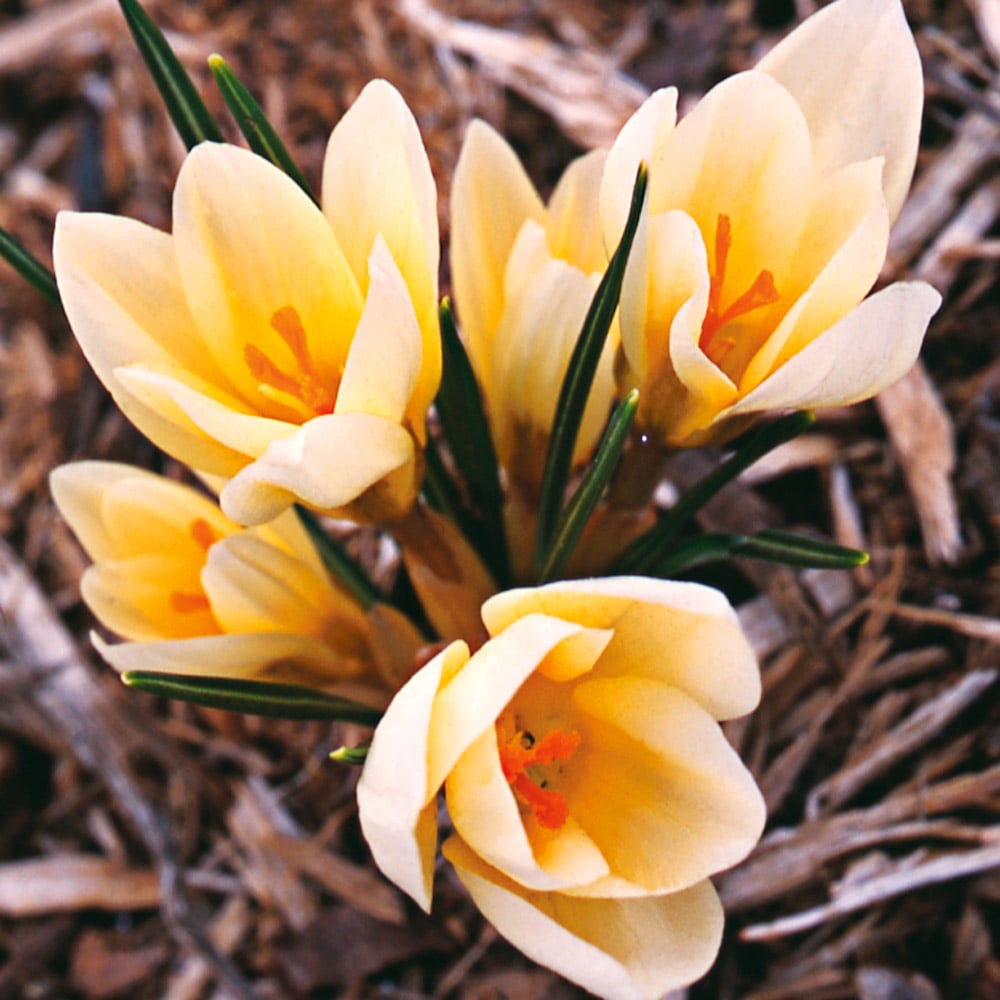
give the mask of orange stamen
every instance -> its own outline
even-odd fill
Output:
[[[731,338],[716,339],[716,335],[720,329],[738,317],[772,304],[780,298],[772,271],[762,269],[745,292],[734,300],[724,312],[720,309],[722,289],[725,281],[728,259],[732,244],[731,221],[727,215],[719,214],[717,222],[714,257],[714,265],[711,271],[708,303],[699,338],[699,346],[717,365],[721,365],[735,347],[735,341]]]
[[[534,781],[526,772],[530,768],[566,761],[572,757],[580,743],[579,733],[553,730],[535,742],[527,733],[519,732],[507,743],[499,747],[500,764],[505,778],[519,800],[527,806],[538,823],[546,829],[560,829],[568,819],[568,808],[564,796],[558,792],[549,790]]]
[[[327,387],[310,354],[306,335],[299,312],[293,306],[284,306],[273,313],[269,323],[289,349],[297,370],[291,374],[281,369],[253,343],[244,346],[244,358],[251,375],[260,383],[297,398],[317,414],[328,414],[333,412],[336,401],[336,393]]]
[[[199,547],[206,551],[217,541],[219,537],[209,523],[205,520],[201,518],[196,518],[189,526],[189,533],[192,538]]]
[[[208,598],[202,594],[191,594],[175,591],[168,596],[171,609],[180,614],[185,614],[209,610],[210,606]]]

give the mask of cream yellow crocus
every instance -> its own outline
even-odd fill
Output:
[[[451,198],[451,267],[456,307],[470,359],[482,387],[498,457],[515,486],[531,501],[537,492],[559,389],[585,316],[607,261],[600,226],[598,193],[606,154],[598,150],[571,162],[545,206],[509,144],[485,122],[475,120],[468,129],[455,172]],[[601,360],[574,454],[578,462],[584,460],[596,443],[609,412],[614,389],[611,367],[613,353],[610,346]]]
[[[235,146],[203,143],[190,152],[181,169],[173,196],[173,230],[169,235],[132,220],[97,214],[61,213],[57,220],[53,257],[60,294],[75,335],[95,371],[129,419],[158,446],[196,469],[230,479],[220,498],[226,515],[243,525],[265,523],[297,500],[319,511],[360,519],[389,520],[405,515],[419,488],[426,413],[439,384],[440,350],[437,314],[438,234],[435,187],[415,121],[398,92],[383,80],[368,84],[331,134],[324,165],[322,211],[287,176],[262,158]]]
[[[687,446],[726,439],[761,411],[841,405],[868,398],[899,379],[915,362],[928,321],[941,301],[936,291],[920,282],[894,284],[867,298],[885,259],[890,226],[902,204],[914,169],[922,107],[921,64],[899,0],[838,0],[805,21],[751,70],[720,83],[678,124],[675,90],[662,90],[650,97],[623,129],[609,155],[602,188],[602,210],[606,238],[612,243],[622,231],[637,163],[646,159],[650,167],[648,210],[640,225],[622,290],[620,387],[642,390],[637,424],[664,446]]]
[[[732,609],[720,592],[695,584],[637,578],[611,578],[568,582],[498,594],[482,607],[489,638],[475,653],[456,641],[418,672],[393,700],[376,731],[357,791],[362,830],[381,870],[425,909],[430,908],[438,823],[437,795],[442,786],[455,832],[442,847],[479,908],[501,933],[526,954],[600,996],[620,1000],[652,1000],[701,976],[713,962],[721,938],[723,914],[709,877],[742,859],[760,836],[766,811],[759,790],[722,733],[717,721],[750,712],[761,694],[757,664]]]
[[[101,624],[125,641],[116,644],[94,639],[104,658],[118,671],[145,670],[293,683],[332,691],[378,707],[405,681],[421,639],[413,627],[392,609],[378,608],[367,614],[353,597],[332,581],[292,510],[266,526],[245,530],[225,516],[211,498],[192,488],[131,466],[107,462],[79,462],[59,467],[51,475],[51,490],[57,506],[94,563],[81,577],[81,595]]]

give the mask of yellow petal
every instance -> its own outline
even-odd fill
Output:
[[[264,159],[235,146],[203,142],[184,160],[174,192],[173,219],[175,248],[186,297],[207,349],[221,368],[256,409],[266,404],[243,351],[252,344],[280,369],[289,371],[297,362],[271,320],[280,309],[294,308],[305,332],[310,357],[324,383],[335,386],[364,304],[358,285],[322,213],[290,178]]]
[[[220,499],[223,510],[236,522],[249,525],[266,523],[298,500],[319,511],[332,512],[344,507],[398,470],[411,467],[414,460],[413,438],[397,423],[367,414],[355,413],[318,417],[308,422],[291,435],[270,444],[262,456],[239,472],[223,489]],[[417,488],[410,475],[405,486],[405,495],[387,499],[402,508],[412,500]]]
[[[918,356],[923,337],[931,317],[940,305],[941,295],[923,282],[893,284],[867,299],[792,358],[737,403],[719,415],[718,422],[733,416],[762,411],[847,405],[873,396],[899,379],[910,369]]]
[[[655,91],[629,119],[620,132],[608,154],[600,194],[600,210],[606,248],[609,253],[614,251],[620,241],[629,212],[639,162],[645,161],[650,168],[649,191],[647,199],[650,212],[658,212],[653,199],[654,194],[660,196],[659,164],[669,143],[676,121],[677,91],[674,87]]]
[[[568,622],[536,614],[529,614],[514,623],[484,645],[454,677],[444,683],[435,702],[433,720],[428,733],[428,752],[430,783],[439,787],[459,758],[477,738],[492,727],[509,701],[542,660],[561,642],[583,630]]]
[[[881,185],[882,161],[877,159],[849,165],[826,179],[819,187],[803,240],[796,255],[795,272],[788,277],[792,288],[805,286],[805,291],[752,359],[740,382],[741,394],[749,391],[857,305],[874,284],[884,261],[889,237],[889,222]]]
[[[633,899],[586,899],[526,890],[489,867],[457,837],[450,838],[442,848],[479,909],[502,935],[530,958],[606,1000],[654,1000],[701,977],[714,962],[722,937],[723,911],[713,888],[707,880],[680,893]]]
[[[485,122],[474,120],[468,128],[454,176],[451,197],[451,271],[457,310],[472,362],[482,379],[489,370],[490,344],[501,317],[504,299],[504,274],[511,251],[524,223],[529,220],[544,225],[545,209],[516,155],[503,138]]]
[[[436,797],[441,784],[431,780],[426,750],[435,698],[442,680],[461,668],[469,657],[468,646],[455,641],[414,675],[393,699],[375,731],[356,794],[362,831],[379,869],[426,911],[430,910],[437,831]]]
[[[377,235],[381,234],[410,291],[423,337],[423,364],[416,406],[423,411],[431,404],[440,376],[440,346],[437,311],[437,277],[439,257],[436,189],[417,124],[399,92],[383,79],[368,83],[334,129],[327,147],[323,171],[323,210],[362,290],[367,291],[369,257]]]
[[[792,97],[768,75],[751,71],[733,76],[714,87],[677,126],[650,171],[657,184],[650,196],[650,212],[654,216],[673,209],[683,209],[697,222],[712,258],[720,213],[730,219],[732,241],[721,302],[723,309],[751,286],[762,268],[770,269],[780,289],[783,274],[791,260],[811,202],[815,181],[811,141],[805,118]]]
[[[839,0],[810,17],[765,56],[756,69],[773,76],[795,98],[805,114],[813,140],[818,167],[825,176],[852,162],[879,156],[885,157],[884,191],[892,221],[897,217],[910,183],[916,161],[923,100],[923,79],[919,55],[899,0]]]
[[[358,632],[364,628],[364,617],[359,606],[336,594],[326,578],[296,556],[281,550],[249,532],[241,532],[212,546],[201,576],[204,588],[220,626],[227,632],[248,632],[281,631],[315,636],[336,646],[335,635],[327,634],[335,619],[340,619],[343,628]]]
[[[595,675],[647,677],[669,684],[688,694],[717,719],[736,717],[753,710],[760,698],[760,679],[755,656],[726,597],[714,589],[697,584],[636,577],[621,577],[560,582],[542,587],[507,591],[493,597],[483,606],[483,619],[491,635],[496,635],[523,616],[538,612],[594,629],[613,629],[614,637],[595,666]]]
[[[614,877],[634,885],[636,894],[678,891],[733,865],[747,855],[760,837],[766,816],[764,801],[754,782],[714,719],[683,692],[658,682],[635,677],[584,678],[572,695],[581,742],[571,766],[564,772],[561,786],[571,813],[607,859]],[[606,895],[600,883],[579,892],[588,895]]]
[[[549,832],[537,851],[528,836],[515,798],[501,768],[495,727],[489,727],[463,754],[449,773],[445,785],[448,810],[456,831],[489,864],[524,886],[545,891],[590,883],[608,874],[609,866],[593,842],[574,821],[570,820],[557,831]]]
[[[566,261],[586,274],[603,273],[608,263],[608,253],[605,248],[599,210],[601,184],[608,152],[601,150],[595,150],[572,161],[561,177],[549,201],[547,230],[550,249],[553,255]]]
[[[346,361],[334,412],[338,414],[367,413],[398,423],[402,422],[414,392],[420,370],[422,351],[420,331],[406,285],[380,234],[376,239],[369,261],[370,279],[365,307]],[[426,413],[411,414],[415,428],[423,430]]]

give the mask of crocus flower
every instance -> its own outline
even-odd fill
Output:
[[[638,578],[606,578],[504,592],[485,602],[483,616],[490,638],[472,655],[465,643],[455,642],[419,671],[395,697],[377,728],[357,792],[362,829],[381,870],[425,909],[429,909],[437,830],[437,795],[443,785],[454,831],[442,848],[477,905],[502,935],[535,960],[603,997],[653,999],[702,975],[714,959],[722,935],[722,910],[708,877],[743,858],[759,837],[765,817],[761,794],[716,722],[751,711],[761,694],[757,664],[733,611],[721,593],[700,585]]]
[[[106,462],[80,462],[58,467],[50,477],[55,503],[93,561],[81,579],[82,596],[100,623],[126,641],[114,645],[95,639],[102,656],[118,671],[147,670],[274,681],[321,688],[376,705],[384,704],[407,676],[421,637],[404,618],[386,607],[366,614],[358,602],[332,581],[293,512],[288,511],[267,526],[244,530],[224,515],[211,498],[190,487],[126,465]]]
[[[499,460],[514,483],[530,500],[537,491],[560,386],[590,302],[607,262],[600,226],[598,195],[606,152],[595,151],[577,159],[566,170],[546,207],[541,200],[515,154],[505,140],[484,121],[475,120],[468,129],[455,172],[451,200],[451,266],[456,306],[470,359],[482,387]],[[577,443],[576,459],[581,462],[593,448],[609,412],[614,390],[610,344],[600,364]]]
[[[761,411],[841,405],[869,398],[903,376],[916,359],[925,329],[941,297],[921,282],[894,284],[867,298],[885,259],[890,225],[899,212],[914,169],[922,107],[921,63],[899,0],[838,0],[804,22],[750,71],[721,82],[678,124],[674,89],[654,93],[625,126],[609,154],[601,195],[606,238],[612,243],[622,231],[637,163],[645,159],[650,165],[648,212],[641,224],[622,290],[620,385],[642,389],[638,425],[668,447],[725,440]]]
[[[404,515],[419,488],[426,413],[440,378],[440,350],[437,316],[438,233],[434,184],[416,123],[398,92],[382,80],[368,84],[330,136],[324,167],[322,212],[292,180],[262,158],[234,146],[204,143],[193,149],[181,168],[174,193],[172,235],[125,218],[64,212],[58,216],[53,256],[60,294],[74,332],[95,371],[129,419],[167,453],[206,473],[232,478],[221,494],[222,510],[239,524],[263,524],[296,500],[322,512],[380,521]]]

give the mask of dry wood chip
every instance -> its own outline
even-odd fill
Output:
[[[939,1000],[940,994],[932,982],[921,974],[904,975],[894,970],[869,966],[859,970],[855,979],[858,992],[858,1000],[899,1000],[904,997],[908,1000]]]
[[[902,604],[887,604],[886,608],[892,615],[909,620],[927,624],[947,627],[961,634],[995,644],[1000,642],[1000,619],[936,608],[925,608]]]
[[[994,683],[998,675],[997,670],[980,670],[969,673],[955,685],[949,688],[911,714],[905,721],[880,737],[868,747],[856,764],[842,769],[826,781],[814,786],[808,797],[806,810],[807,818],[813,819],[845,802],[876,778],[888,770],[901,760],[927,744]]]
[[[926,886],[991,870],[1000,866],[1000,826],[989,830],[992,842],[978,850],[950,853],[926,860],[923,849],[900,860],[885,873],[840,884],[829,903],[766,923],[751,925],[741,931],[740,936],[743,941],[765,941],[801,932],[841,916]]]
[[[514,91],[552,116],[569,138],[586,148],[610,145],[626,120],[648,95],[646,88],[622,74],[606,56],[592,49],[565,46],[543,39],[446,16],[433,8],[424,0],[399,0],[398,8],[414,27],[436,45],[449,48],[475,60],[482,74],[497,83]]]
[[[130,870],[103,858],[85,855],[66,855],[0,864],[0,913],[16,917],[89,909],[116,910],[135,910],[156,908],[160,901],[159,874],[153,870]]]
[[[49,6],[22,20],[14,23],[0,31],[0,76],[23,71],[43,62],[64,60],[70,50],[91,49],[100,43],[100,33],[92,30],[100,27],[120,14],[118,4],[113,0],[73,0],[67,3]],[[147,10],[152,5],[145,2]]]
[[[71,959],[70,980],[90,1000],[108,1000],[119,996],[147,981],[168,958],[169,949],[165,940],[138,947],[128,945],[127,935],[117,932],[109,932],[86,929],[76,941]]]
[[[920,520],[927,557],[934,564],[953,563],[961,553],[962,544],[956,499],[951,482],[956,460],[952,422],[922,363],[918,361],[908,375],[876,397],[876,404],[898,456]]]
[[[974,15],[981,39],[995,66],[1000,70],[1000,0],[966,0]]]

